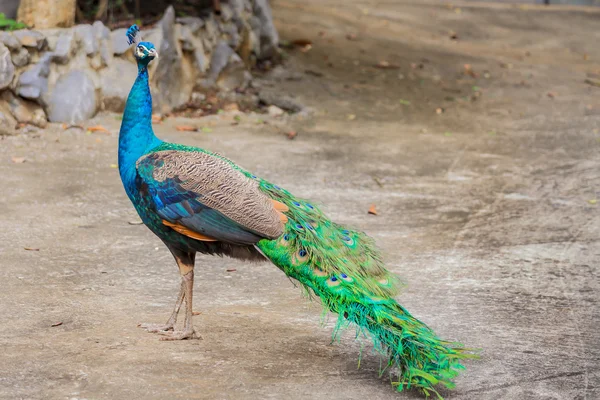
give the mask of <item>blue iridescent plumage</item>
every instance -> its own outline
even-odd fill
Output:
[[[254,260],[270,260],[289,277],[293,278],[319,298],[326,309],[339,315],[336,332],[352,323],[362,332],[371,336],[377,347],[388,359],[386,366],[395,374],[392,383],[399,390],[416,387],[428,395],[436,392],[435,385],[454,386],[452,381],[462,367],[460,360],[473,356],[460,346],[440,339],[424,324],[415,318],[393,299],[399,288],[399,279],[385,268],[379,252],[371,239],[364,233],[344,227],[328,219],[319,208],[277,186],[246,171],[224,157],[199,148],[163,142],[155,136],[151,125],[152,101],[149,85],[148,64],[158,56],[153,43],[140,41],[139,28],[134,25],[126,31],[128,43],[135,44],[134,53],[138,67],[138,74],[127,101],[119,136],[119,172],[126,192],[144,223],[165,243],[177,261],[182,278],[181,290],[173,313],[165,325],[141,325],[150,331],[163,334],[168,341],[195,338],[192,322],[192,299],[195,256],[197,252]],[[184,300],[186,304],[186,318],[183,331],[174,331],[179,308]]]

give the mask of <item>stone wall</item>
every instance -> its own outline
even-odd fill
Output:
[[[111,31],[99,21],[91,25],[78,25],[68,29],[26,30],[0,33],[0,124],[4,133],[12,133],[21,123],[44,127],[48,122],[78,123],[92,117],[100,110],[122,111],[137,71],[131,47],[127,42],[124,28]],[[150,72],[155,108],[160,112],[167,112],[187,104],[196,93],[215,89],[232,90],[248,84],[250,77],[248,69],[256,60],[272,57],[277,53],[278,37],[273,25],[270,9],[267,0],[231,0],[223,4],[220,16],[212,14],[203,18],[195,17],[176,18],[172,7],[168,8],[160,22],[150,29],[142,29],[142,40],[154,42],[160,56],[151,65]]]

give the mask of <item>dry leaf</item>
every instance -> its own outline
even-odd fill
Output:
[[[41,249],[37,248],[24,247],[24,250],[29,251],[41,251],[39,250]]]
[[[357,35],[353,33],[350,33],[346,35],[346,39],[353,41],[354,41],[358,40]]]
[[[304,53],[305,53],[311,50],[312,49],[312,45],[311,44],[307,44],[307,45],[301,48],[300,51]]]
[[[354,114],[350,114],[346,117],[349,118],[347,119],[351,121],[356,119],[356,115]]]
[[[308,39],[295,39],[297,40],[293,40],[291,43],[296,46],[303,47],[310,45],[312,45],[312,41]]]
[[[439,107],[437,108],[436,109],[436,114],[438,114],[438,115],[443,113],[444,111],[444,109],[440,107]]]
[[[369,209],[368,212],[368,214],[374,215],[378,215],[375,204],[372,204]]]
[[[159,114],[153,114],[152,117],[152,122],[153,124],[157,124],[161,123],[163,119],[161,115]]]
[[[143,224],[143,221],[139,220],[136,220],[132,221],[128,221],[128,224],[131,225],[139,225]]]
[[[198,128],[193,126],[185,125],[178,125],[180,126],[176,126],[176,130],[179,131],[187,131],[194,132],[198,131]]]
[[[297,132],[295,131],[289,131],[287,134],[287,138],[290,140],[292,140],[297,136]]]
[[[198,311],[193,311],[192,314],[194,316],[201,315],[202,313]]]
[[[89,127],[88,126],[87,131],[92,132],[103,132],[109,134],[111,133],[104,127],[100,125],[96,125],[96,126]]]
[[[112,168],[117,169],[118,167],[118,165],[116,164],[110,164],[110,168]]]
[[[597,204],[598,200],[596,199],[592,199],[588,200],[588,203],[592,205],[593,205]]]
[[[387,61],[383,60],[382,60],[375,65],[376,68],[385,69],[399,69],[400,67],[399,65],[393,64]]]
[[[24,157],[11,157],[12,162],[15,163],[24,163],[26,160],[26,158]]]
[[[554,92],[548,92],[547,95],[549,98],[553,99],[555,98],[557,94]]]
[[[55,327],[59,326],[63,324],[62,320],[61,322],[59,322],[51,324],[51,327]]]
[[[234,268],[230,269],[225,270],[228,272],[234,272],[238,270]]]

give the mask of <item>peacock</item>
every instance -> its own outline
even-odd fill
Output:
[[[141,324],[147,331],[163,335],[161,340],[179,340],[197,338],[192,323],[192,306],[195,254],[200,253],[257,261],[270,261],[289,277],[297,281],[310,293],[319,297],[325,309],[337,314],[338,320],[335,332],[352,324],[361,332],[370,336],[378,349],[387,357],[386,367],[392,371],[392,383],[399,391],[413,387],[421,389],[427,396],[432,393],[439,395],[434,386],[441,384],[449,388],[454,386],[452,380],[463,367],[461,360],[474,355],[459,344],[440,340],[429,327],[415,318],[394,299],[400,285],[399,278],[385,269],[381,256],[372,239],[365,234],[333,222],[313,203],[293,195],[285,189],[247,171],[223,156],[200,148],[165,142],[156,137],[152,128],[152,100],[149,85],[148,64],[158,56],[154,44],[140,40],[139,28],[134,24],[126,31],[129,44],[133,44],[139,73],[127,99],[119,135],[118,167],[124,189],[144,224],[163,241],[175,259],[181,276],[181,285],[174,309],[166,324]],[[178,312],[185,301],[185,319],[182,330],[175,330]]]

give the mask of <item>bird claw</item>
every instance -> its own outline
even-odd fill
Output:
[[[195,330],[191,329],[191,330],[176,331],[170,332],[164,331],[159,333],[158,331],[159,335],[165,336],[160,338],[161,341],[173,341],[177,340],[196,339],[201,339],[201,337],[196,334]]]
[[[152,333],[169,333],[169,331],[173,331],[174,330],[174,326],[169,324],[160,324],[140,323],[142,324],[138,324],[138,327],[145,329],[147,332]]]

